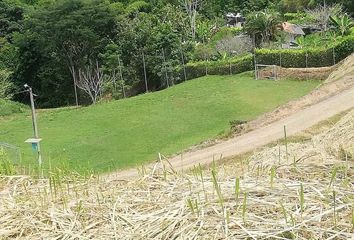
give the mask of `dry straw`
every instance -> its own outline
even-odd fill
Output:
[[[218,168],[210,171],[205,170],[204,174],[198,173],[203,179],[187,174],[179,175],[171,171],[167,167],[155,168],[154,176],[146,174],[137,180],[128,182],[120,181],[106,183],[93,176],[87,179],[78,176],[52,177],[48,179],[36,179],[24,176],[1,177],[0,182],[0,238],[35,239],[193,239],[218,239],[222,238],[245,239],[261,239],[265,238],[282,239],[292,238],[303,239],[325,239],[329,238],[342,239],[349,239],[353,237],[353,222],[354,184],[352,180],[346,181],[344,172],[337,170],[337,177],[333,179],[331,171],[332,165],[312,166],[298,163],[296,171],[296,173],[291,164],[277,167],[277,178],[273,180],[273,186],[269,186],[269,171],[255,179],[255,175],[251,172],[241,179],[230,176]],[[354,176],[353,165],[346,169],[348,178]],[[333,192],[327,186],[335,187],[335,200]]]

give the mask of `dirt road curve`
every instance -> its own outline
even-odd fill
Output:
[[[187,169],[199,164],[209,164],[215,159],[225,158],[241,154],[262,146],[279,139],[284,136],[284,126],[286,126],[288,135],[292,135],[300,132],[310,127],[339,113],[354,107],[354,87],[351,88],[318,103],[308,107],[278,121],[272,123],[267,126],[254,130],[245,134],[225,141],[212,146],[186,153],[174,157],[169,160],[175,170]],[[107,180],[112,180],[125,179],[136,176],[138,174],[136,169],[132,169],[106,175]]]

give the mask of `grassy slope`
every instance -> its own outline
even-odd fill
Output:
[[[220,133],[229,129],[229,121],[237,119],[242,120],[250,120],[264,113],[289,100],[304,95],[316,86],[318,82],[308,81],[298,82],[285,80],[280,82],[268,81],[254,81],[249,73],[232,76],[210,76],[187,82],[163,91],[157,92],[122,100],[79,109],[65,109],[39,112],[39,119],[40,134],[43,139],[42,147],[45,154],[45,160],[53,165],[64,162],[68,165],[77,168],[84,167],[93,168],[98,171],[105,171],[134,165],[155,159],[158,152],[165,154],[172,154],[209,138],[213,138]],[[0,123],[0,141],[4,141],[21,146],[24,153],[24,162],[34,161],[30,148],[22,142],[32,135],[30,116],[19,115],[14,119],[3,119]]]

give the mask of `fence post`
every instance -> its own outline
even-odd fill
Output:
[[[181,54],[182,64],[183,66],[184,80],[187,81],[187,76],[185,64],[184,55],[182,50],[180,50]]]
[[[255,76],[255,79],[258,80],[257,66],[256,57],[256,53],[255,50],[253,55],[254,57],[254,68],[255,74],[254,72]]]
[[[143,51],[142,53],[143,63],[144,73],[144,77],[145,83],[146,93],[148,93],[148,88],[147,75],[146,70],[145,55]]]
[[[280,79],[281,77],[281,72],[282,68],[281,70],[282,66],[282,54],[280,51],[279,62],[279,75],[278,73],[279,77]]]
[[[306,80],[310,79],[309,78],[309,72],[307,72],[308,68],[308,54],[306,51],[305,58],[305,66],[307,74],[306,75]]]

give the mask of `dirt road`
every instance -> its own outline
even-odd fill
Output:
[[[208,164],[212,163],[213,159],[217,160],[217,159],[230,157],[244,153],[272,142],[284,137],[284,126],[286,126],[288,136],[293,135],[309,128],[317,123],[327,119],[337,114],[354,107],[354,87],[351,88],[318,103],[301,110],[282,119],[260,128],[247,133],[206,148],[196,150],[178,155],[170,159],[169,160],[175,170],[186,170],[198,164]],[[136,176],[138,173],[136,169],[130,169],[111,174],[106,175],[107,180],[112,180],[125,179]]]

